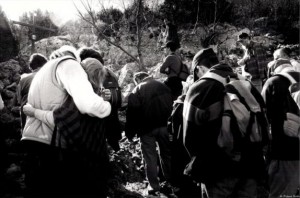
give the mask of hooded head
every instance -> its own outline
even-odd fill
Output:
[[[216,53],[214,52],[212,48],[207,48],[200,50],[194,57],[192,63],[192,69],[194,73],[194,81],[198,80],[205,72],[213,66],[219,63]]]

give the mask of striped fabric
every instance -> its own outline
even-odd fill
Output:
[[[71,96],[68,97],[64,104],[59,108],[54,111],[54,119],[56,127],[56,135],[52,135],[55,139],[56,137],[55,146],[60,147],[61,143],[64,142],[66,143],[68,149],[76,150],[80,151],[87,152],[99,155],[106,150],[105,127],[104,128],[105,119],[101,119],[94,117],[89,117],[91,116],[81,114],[75,104]]]

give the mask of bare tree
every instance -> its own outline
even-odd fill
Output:
[[[84,8],[85,14],[78,8],[74,2],[73,3],[77,10],[79,17],[83,20],[89,24],[96,30],[95,32],[99,39],[104,39],[110,44],[118,48],[127,55],[139,65],[139,70],[145,70],[142,51],[144,41],[142,40],[143,34],[146,30],[149,25],[153,20],[154,17],[150,18],[150,19],[146,17],[145,12],[145,4],[144,0],[134,0],[134,4],[136,5],[136,9],[133,11],[135,12],[130,15],[136,19],[132,22],[135,23],[136,31],[132,34],[136,39],[132,39],[136,43],[132,46],[135,46],[137,51],[137,57],[135,56],[126,49],[126,47],[119,42],[119,35],[122,32],[114,29],[114,24],[109,24],[104,27],[104,29],[99,27],[99,19],[89,0],[82,0],[80,1]],[[106,35],[105,33],[109,28],[113,32],[117,32],[117,35],[111,36]],[[100,0],[99,1],[98,0],[99,4],[102,8],[103,13],[107,11],[103,5]],[[123,24],[130,22],[124,21],[127,17],[123,17],[123,21],[118,21],[112,23],[119,23],[123,22]],[[125,9],[125,4],[123,1],[124,11]]]

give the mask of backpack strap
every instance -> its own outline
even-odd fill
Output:
[[[208,72],[210,71],[206,72],[200,79],[213,79],[218,81],[224,85],[224,87],[227,83],[226,78],[223,77],[219,75],[212,72]]]
[[[291,75],[286,72],[281,72],[276,75],[282,76],[288,79],[291,83],[292,84],[297,83],[297,82]]]
[[[244,80],[240,80],[238,81],[234,81],[230,83],[236,90],[239,94],[237,95],[242,96],[245,101],[245,102],[249,108],[250,111],[256,113],[256,112],[260,112],[261,110],[260,106],[256,99],[251,92],[251,85],[249,81]]]

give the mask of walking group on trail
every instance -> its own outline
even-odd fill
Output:
[[[208,197],[212,198],[243,197],[258,197],[258,187],[264,185],[270,198],[299,196],[299,185],[300,97],[300,63],[290,58],[288,49],[283,48],[274,51],[274,60],[267,60],[266,51],[261,44],[254,42],[249,34],[243,33],[238,36],[237,44],[244,48],[244,55],[236,64],[220,59],[212,48],[204,48],[198,51],[193,58],[190,72],[177,51],[180,47],[175,25],[166,20],[167,37],[162,44],[166,56],[160,66],[160,73],[168,75],[165,81],[154,79],[148,72],[136,72],[133,77],[135,87],[129,95],[126,109],[125,135],[131,143],[136,136],[140,141],[146,176],[149,183],[147,197]],[[117,76],[107,67],[100,53],[92,48],[84,47],[77,50],[70,46],[64,46],[51,53],[49,60],[40,53],[31,54],[29,62],[32,73],[22,76],[17,89],[17,100],[20,106],[22,132],[21,143],[25,153],[24,167],[26,190],[24,197],[108,197],[107,182],[112,173],[109,160],[108,145],[115,151],[120,150],[119,141],[122,136],[122,129],[118,115],[123,99]],[[243,75],[234,70],[237,63],[244,69]],[[4,107],[0,96],[0,108]]]

